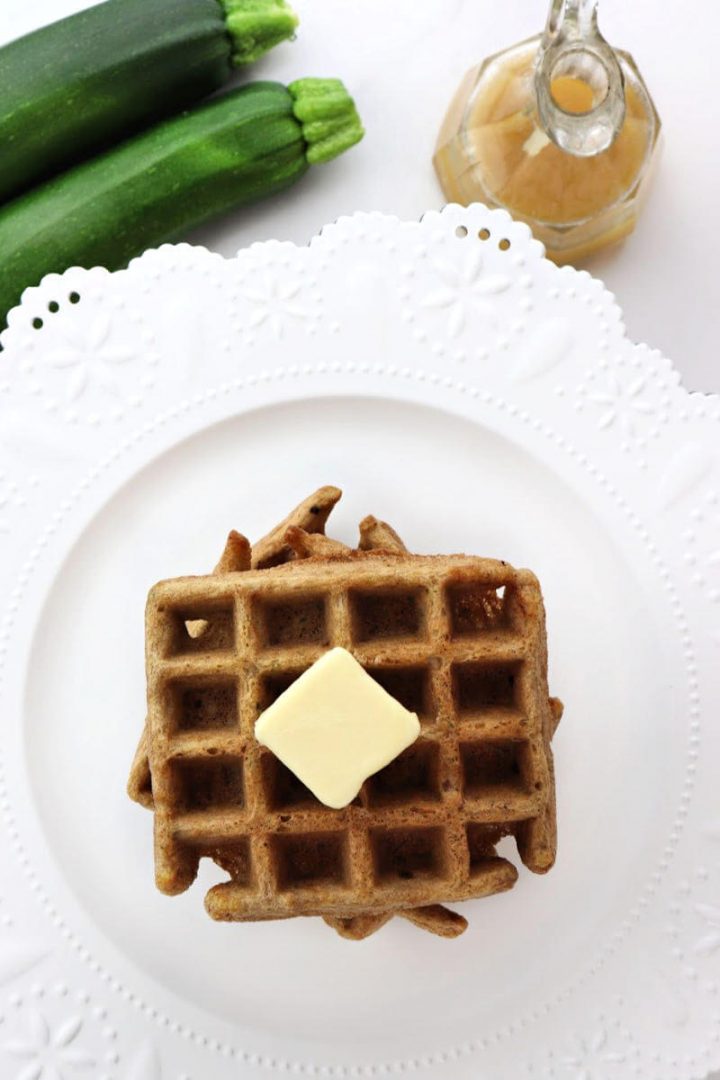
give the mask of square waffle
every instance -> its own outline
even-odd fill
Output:
[[[147,609],[148,728],[134,767],[137,798],[152,776],[157,884],[164,893],[180,893],[194,881],[200,857],[211,857],[228,872],[230,880],[211,889],[205,903],[212,917],[230,921],[320,914],[344,936],[363,937],[396,913],[451,937],[465,922],[439,906],[443,902],[487,895],[511,887],[518,875],[513,865],[495,853],[499,838],[514,835],[522,861],[537,873],[550,869],[555,855],[555,802],[550,740],[559,715],[559,705],[548,697],[543,603],[536,577],[501,562],[465,556],[410,556],[389,527],[368,518],[361,529],[361,549],[352,550],[298,526],[295,516],[228,568],[218,567],[213,575],[162,582],[151,591]],[[421,718],[422,732],[416,743],[364,785],[357,800],[343,811],[325,808],[252,734],[258,715],[328,648],[338,645],[350,650],[371,676]]]

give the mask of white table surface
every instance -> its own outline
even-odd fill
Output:
[[[465,70],[485,55],[541,29],[545,14],[545,0],[292,0],[302,20],[297,40],[280,47],[252,70],[255,77],[290,79],[307,75],[338,75],[354,95],[368,133],[362,144],[331,165],[313,170],[296,188],[256,208],[242,211],[189,237],[227,255],[253,241],[275,237],[305,244],[326,222],[358,209],[387,211],[411,220],[444,202],[430,163],[436,133],[448,102]],[[691,389],[720,392],[720,274],[713,251],[720,222],[720,96],[717,83],[720,6],[710,0],[687,4],[680,0],[600,0],[602,28],[610,41],[633,52],[652,92],[664,125],[663,155],[645,211],[634,235],[622,248],[596,257],[588,268],[604,280],[620,301],[631,337],[659,348],[672,358]],[[85,0],[1,0],[0,43],[87,5]]]

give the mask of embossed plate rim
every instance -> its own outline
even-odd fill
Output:
[[[550,460],[569,459],[605,499],[614,500],[656,563],[684,642],[689,724],[686,781],[665,855],[626,929],[649,926],[668,941],[668,966],[696,1019],[657,1034],[659,1051],[638,1025],[631,993],[602,983],[618,952],[614,949],[593,974],[598,1006],[566,1050],[551,1037],[527,1059],[528,1075],[643,1075],[689,1078],[720,1063],[715,907],[710,903],[720,870],[714,836],[700,830],[711,788],[698,745],[718,740],[708,721],[709,649],[704,634],[719,635],[720,568],[712,532],[718,506],[718,399],[686,394],[667,359],[626,339],[618,307],[603,287],[586,274],[549,265],[525,227],[480,206],[428,214],[419,225],[379,215],[356,215],[329,226],[305,249],[278,242],[252,246],[234,261],[183,245],[148,253],[119,274],[73,269],[26,292],[2,338],[8,370],[0,391],[6,466],[0,479],[8,602],[0,631],[0,659],[13,659],[24,643],[22,599],[36,584],[91,510],[95,491],[113,491],[127,468],[156,454],[171,441],[232,411],[277,398],[283,385],[308,386],[307,394],[352,393],[361,387],[411,400],[462,401],[495,418],[501,430],[545,441]],[[7,842],[29,874],[24,880],[57,941],[52,958],[39,958],[45,931],[29,922],[16,876],[8,884],[8,932],[25,927],[15,944],[0,943],[0,983],[5,969],[20,1007],[36,1018],[24,1054],[31,1061],[48,1050],[69,1073],[90,1056],[112,1075],[149,1077],[177,1067],[177,1041],[200,1069],[209,1059],[217,1077],[284,1065],[197,1030],[187,1030],[105,970],[46,895],[23,845],[5,780],[0,793]],[[309,1075],[372,1075],[423,1067],[476,1075],[481,1066],[509,1077],[508,1047],[522,1026],[543,1031],[541,1011],[526,1024],[509,1022],[505,1040],[442,1049],[419,1062],[286,1060],[286,1070]],[[197,329],[213,346],[206,368],[179,370],[164,344],[180,296],[190,306],[197,299]],[[110,1039],[96,998],[109,990],[139,1016],[134,1050],[124,1029]],[[313,361],[269,367],[268,357],[299,341]],[[84,1014],[49,1023],[41,1017],[68,1000]],[[350,296],[333,288],[337,262],[359,287]],[[40,965],[58,970],[57,983],[33,983],[27,974]],[[243,373],[227,379],[237,345],[243,347]],[[375,359],[398,348],[411,362],[396,364]],[[379,289],[368,266],[389,274]],[[655,1006],[675,987],[650,992]],[[37,544],[28,556],[24,537],[37,534]],[[28,417],[44,418],[38,439]],[[361,347],[350,331],[364,322]],[[94,1049],[81,1049],[83,1031]]]

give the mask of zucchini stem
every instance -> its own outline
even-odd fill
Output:
[[[232,63],[237,66],[243,66],[254,62],[279,43],[294,36],[298,21],[297,15],[284,0],[218,0],[225,16],[226,26],[232,42]]]
[[[306,78],[294,81],[288,87],[293,103],[293,113],[301,126],[306,145],[306,159],[309,164],[319,164],[331,160],[362,139],[364,130],[353,101],[341,81],[337,79]]]

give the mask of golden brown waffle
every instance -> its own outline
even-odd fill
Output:
[[[318,529],[323,529],[330,509],[335,505],[340,493],[336,488],[326,487],[319,490],[298,506],[281,524],[286,530],[284,536],[277,527],[254,548],[274,560],[315,556],[332,557],[349,553],[350,549],[320,532],[310,533],[291,522],[311,523]],[[467,920],[438,904],[420,909],[408,909],[397,913],[422,928],[443,937],[456,937],[467,928]],[[139,741],[128,782],[128,793],[132,799],[148,809],[153,809],[152,786],[148,756],[147,725]],[[360,524],[359,548],[363,550],[380,549],[390,552],[403,552],[407,550],[397,533],[386,523],[368,515]],[[392,918],[393,912],[380,915],[356,916],[342,919],[326,916],[325,921],[343,937],[353,940],[362,940],[378,930]],[[251,561],[250,546],[244,537],[232,530],[213,574],[250,569]],[[187,620],[185,629],[193,639],[211,631],[207,620]]]
[[[130,798],[148,809],[153,809],[152,783],[148,757],[148,736],[146,723],[139,741],[131,768],[127,789]],[[247,539],[235,531],[231,530],[220,558],[213,571],[217,574],[250,569],[251,549]],[[213,631],[205,619],[187,621],[186,629],[189,636],[195,640],[207,634],[206,643],[209,648],[213,647]]]
[[[382,928],[394,915],[403,917],[420,928],[445,938],[456,938],[467,928],[467,920],[462,916],[439,904],[411,908],[395,912],[390,911],[379,914],[360,915],[348,918],[341,918],[325,915],[323,920],[341,936],[350,940],[363,940]]]
[[[494,852],[500,836],[515,834],[522,860],[537,872],[549,869],[555,855],[554,794],[549,742],[557,719],[547,695],[544,617],[539,587],[533,575],[498,562],[462,556],[410,556],[387,526],[387,551],[354,552],[341,546],[263,569],[163,582],[152,590],[148,605],[149,748],[156,819],[156,875],[161,890],[180,892],[194,880],[199,857],[207,854],[228,870],[231,880],[208,893],[207,908],[215,918],[234,920],[320,913],[341,931],[359,938],[362,928],[376,929],[388,914],[421,906],[427,910],[410,916],[439,933],[459,917],[432,911],[440,901],[485,895],[512,886],[516,869]],[[324,808],[252,735],[257,715],[332,644],[349,648],[371,674],[422,719],[419,742],[365,784],[356,803],[341,811]],[[269,559],[291,558],[307,540],[292,533],[296,521],[273,535]],[[189,635],[187,626],[205,621],[213,637]],[[366,518],[362,538],[383,524]]]

